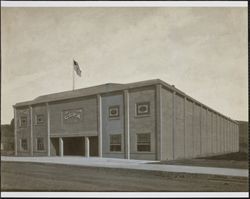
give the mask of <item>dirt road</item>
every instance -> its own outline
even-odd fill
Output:
[[[173,173],[154,171],[147,171],[137,170],[119,169],[103,168],[85,167],[54,164],[34,163],[12,162],[2,162],[1,169],[1,187],[2,191],[119,191],[128,192],[163,191],[190,191],[194,192],[205,191],[224,191],[228,192],[235,191],[248,191],[248,178],[242,177],[234,177],[196,174]]]

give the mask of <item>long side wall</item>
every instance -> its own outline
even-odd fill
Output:
[[[162,117],[161,121],[162,127],[162,160],[169,160],[176,159],[191,158],[236,152],[239,151],[239,128],[236,123],[206,107],[193,101],[185,96],[183,96],[163,87],[161,93]]]

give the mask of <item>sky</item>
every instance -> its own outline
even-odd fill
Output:
[[[247,8],[240,7],[236,8],[190,8],[160,7],[144,8],[126,7],[114,8],[27,8],[6,8],[1,8],[1,51],[2,57],[1,70],[1,124],[9,124],[13,116],[13,105],[19,102],[31,100],[41,95],[72,90],[72,76],[73,58],[77,61],[82,71],[82,77],[76,77],[76,89],[108,83],[127,83],[153,79],[160,79],[172,85],[204,104],[233,119],[248,121],[248,67]]]

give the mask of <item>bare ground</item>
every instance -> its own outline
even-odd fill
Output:
[[[248,191],[248,178],[242,177],[219,176],[213,175],[196,174],[174,173],[155,171],[132,170],[128,169],[118,169],[106,168],[86,167],[54,164],[36,163],[12,162],[2,162],[1,169],[1,187],[2,191],[80,191],[84,192],[99,191],[142,192],[162,191],[166,192],[170,191],[179,192],[185,191],[192,192],[198,192],[202,191],[209,192],[219,191],[228,192],[244,192]]]

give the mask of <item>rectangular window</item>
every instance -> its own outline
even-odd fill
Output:
[[[117,134],[115,135],[110,135],[110,151],[121,151],[121,134]]]
[[[20,142],[21,146],[21,150],[24,151],[28,150],[28,144],[27,139],[21,139],[21,144]]]
[[[137,151],[148,152],[150,152],[150,133],[140,133],[142,134],[137,134]]]
[[[137,103],[136,106],[136,115],[138,116],[142,116],[149,115],[150,113],[150,102],[140,102],[142,103]]]
[[[36,124],[44,124],[44,115],[40,114],[38,115],[36,115]]]
[[[40,151],[44,151],[45,150],[44,143],[44,138],[37,138],[37,150]]]
[[[119,112],[119,106],[112,106],[110,107],[109,108],[109,117],[110,119],[114,119],[119,118],[120,113]]]
[[[19,126],[22,127],[27,127],[27,116],[22,116],[20,117]]]

